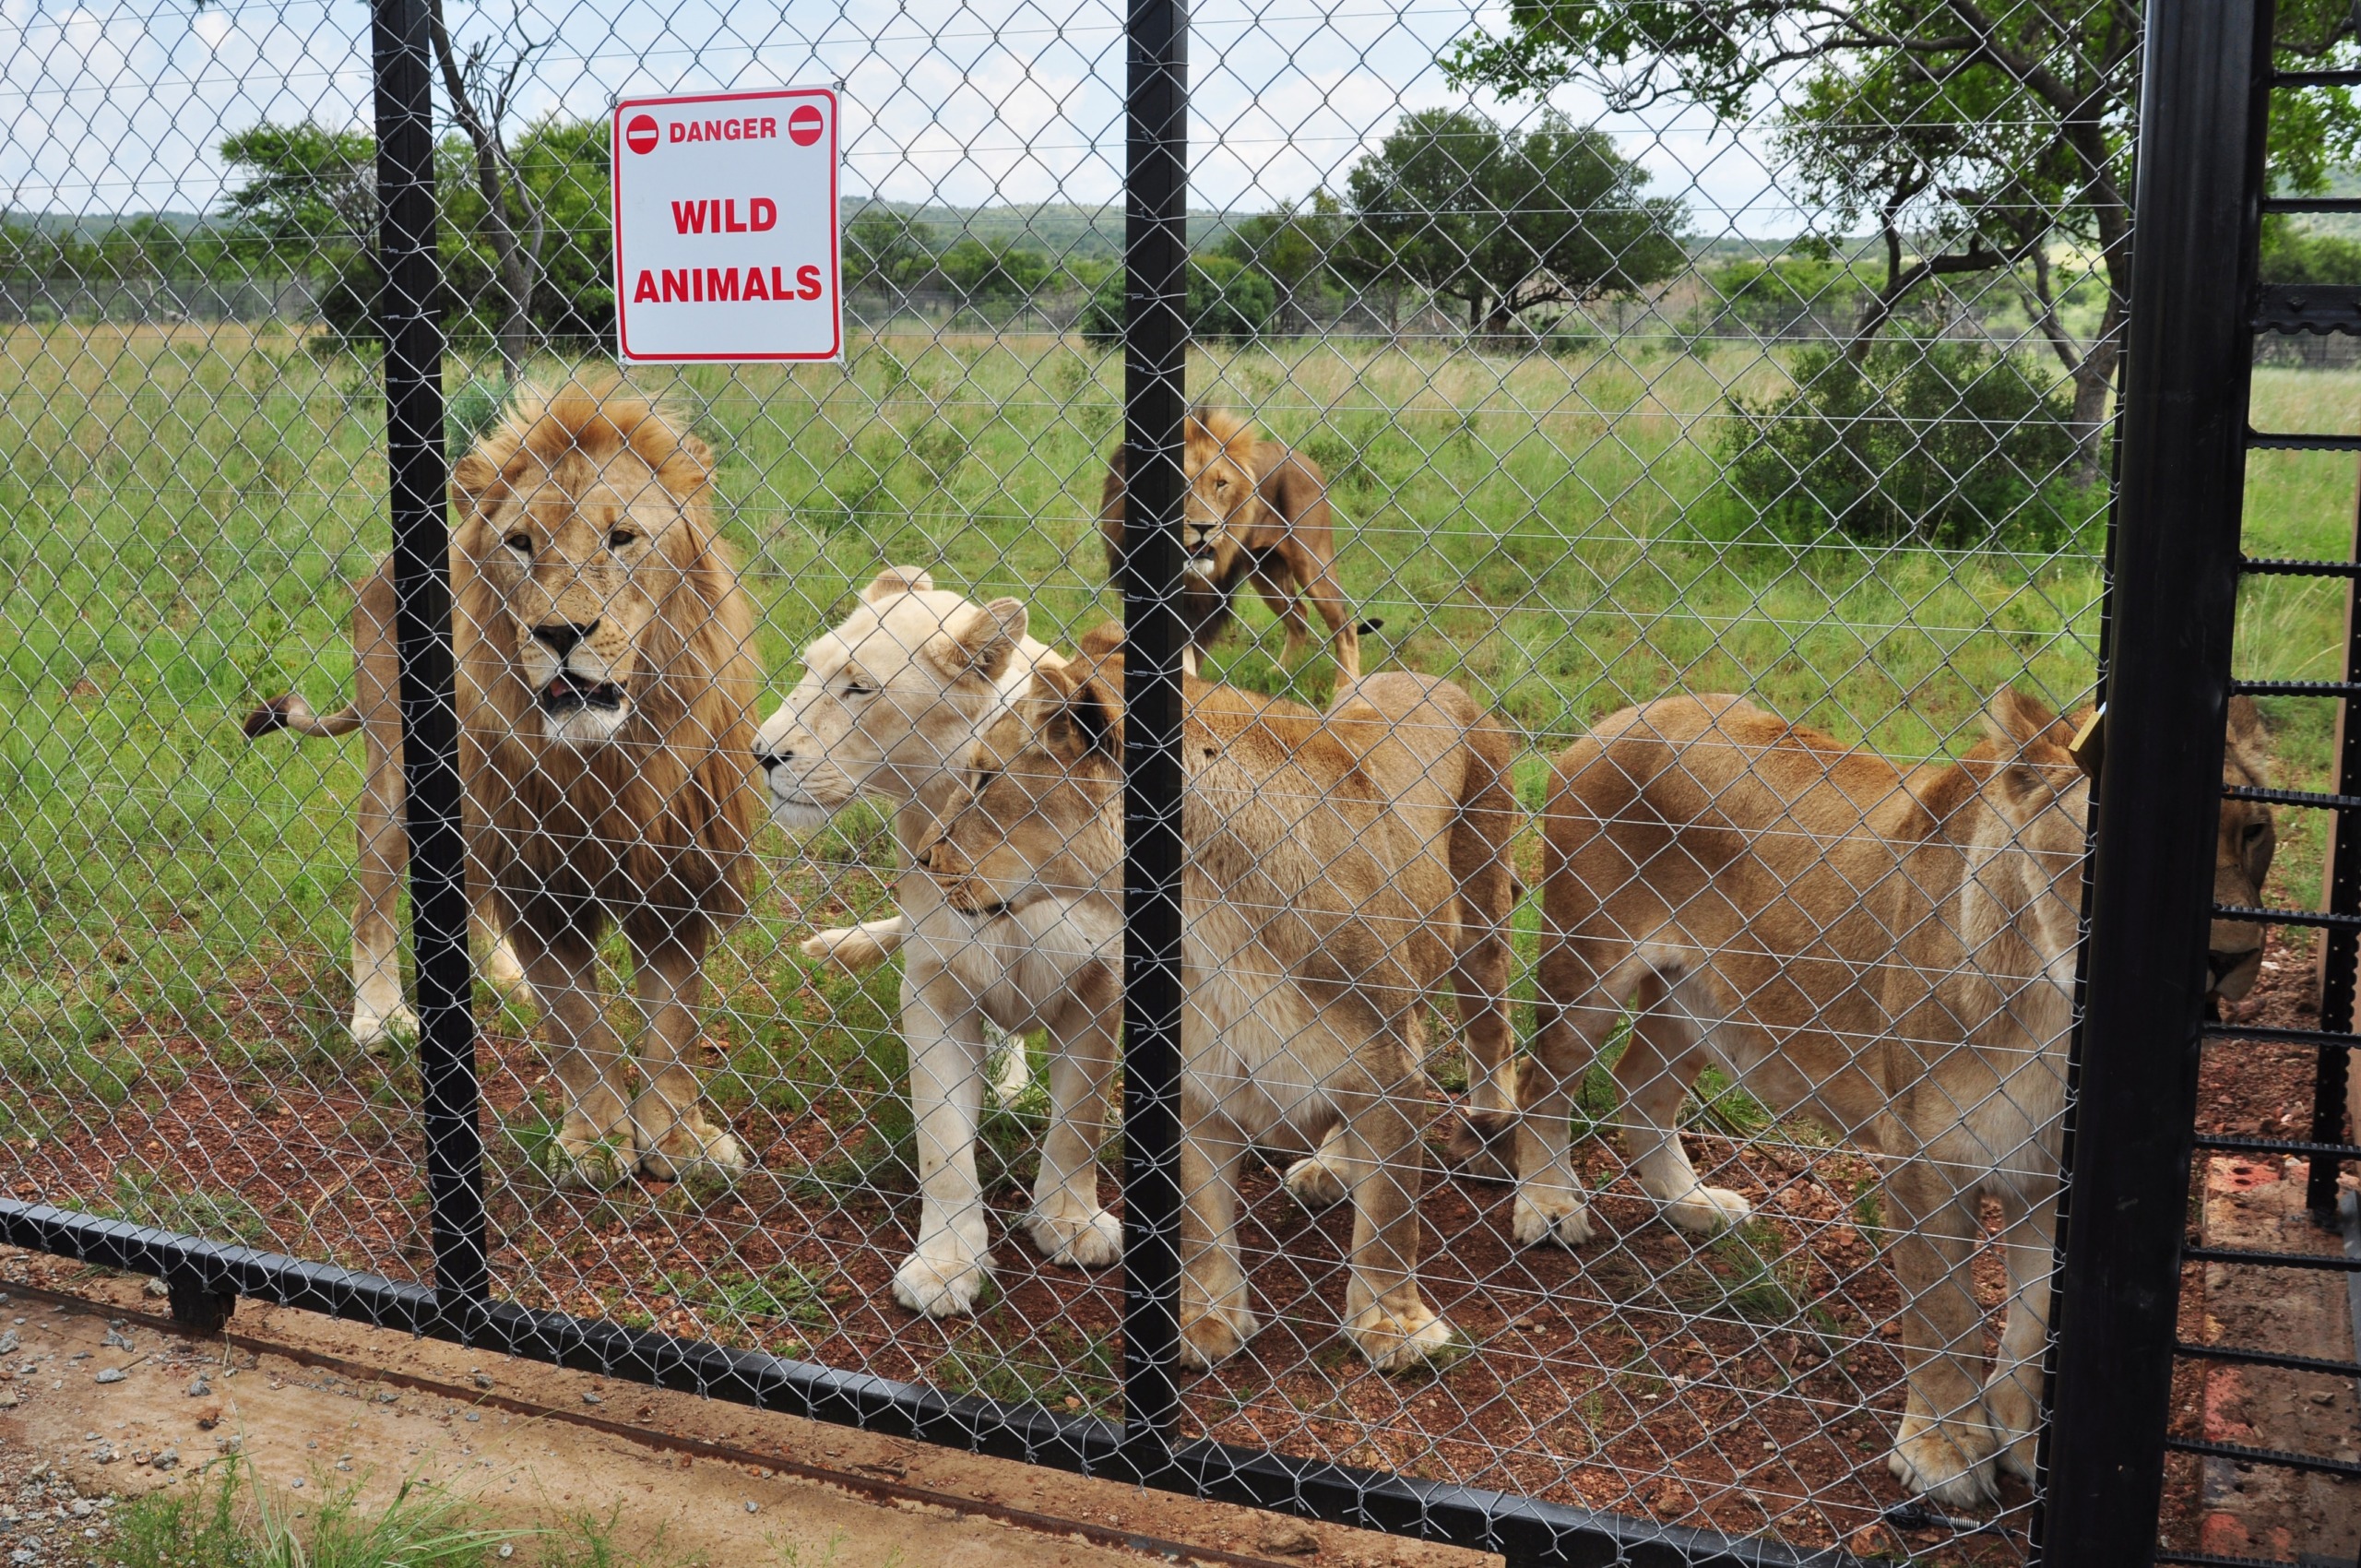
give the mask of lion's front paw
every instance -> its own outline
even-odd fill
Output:
[[[357,1047],[367,1051],[413,1044],[419,1037],[420,1024],[415,1013],[407,1004],[397,1001],[381,1007],[365,1001],[356,1001],[350,1023],[351,1035]]]
[[[504,936],[491,944],[478,968],[479,976],[507,1003],[528,1007],[536,1004],[537,997],[510,943]]]
[[[915,1252],[899,1266],[893,1280],[894,1296],[904,1308],[931,1318],[972,1314],[995,1262],[989,1251],[969,1252],[948,1241]]]
[[[1948,1507],[1976,1508],[1992,1503],[1996,1495],[1988,1472],[1998,1445],[1993,1431],[1980,1424],[1949,1421],[1929,1425],[1898,1442],[1887,1460],[1889,1469],[1907,1490]]]
[[[886,944],[861,926],[833,928],[816,932],[800,944],[800,950],[808,957],[837,968],[848,975],[858,976],[879,968],[892,956],[899,943]]]
[[[1516,1244],[1528,1247],[1548,1242],[1570,1248],[1590,1241],[1594,1234],[1585,1206],[1572,1193],[1562,1189],[1536,1188],[1518,1192],[1513,1204],[1512,1230]]]
[[[1241,1301],[1216,1307],[1182,1308],[1179,1359],[1184,1369],[1204,1371],[1239,1353],[1260,1328],[1256,1317]]]
[[[554,1186],[599,1192],[616,1186],[628,1178],[635,1159],[623,1136],[565,1132],[551,1145],[549,1175]]]
[[[1714,1234],[1741,1225],[1753,1213],[1751,1202],[1735,1191],[1701,1185],[1692,1186],[1684,1195],[1663,1202],[1666,1218],[1678,1228],[1697,1234]]]
[[[2035,1477],[2038,1414],[2034,1394],[2025,1384],[2035,1371],[2029,1367],[2013,1375],[2003,1373],[1986,1388],[1986,1415],[1999,1436],[1999,1468],[2032,1483]]]
[[[1423,1302],[1413,1302],[1407,1310],[1395,1313],[1379,1302],[1365,1309],[1346,1326],[1354,1346],[1377,1372],[1392,1373],[1452,1362],[1470,1348],[1468,1342]]]
[[[1029,1233],[1036,1246],[1052,1265],[1087,1268],[1102,1268],[1119,1261],[1122,1252],[1121,1224],[1105,1208],[1084,1211],[1078,1208],[1036,1212],[1029,1224]]]
[[[639,1149],[636,1165],[646,1178],[657,1181],[687,1181],[710,1178],[733,1182],[752,1166],[742,1146],[729,1130],[716,1125],[702,1113],[694,1111],[677,1120],[668,1133]]]
[[[1323,1151],[1295,1161],[1284,1174],[1283,1186],[1289,1195],[1308,1209],[1324,1209],[1344,1201],[1347,1194],[1346,1183]]]
[[[1513,1123],[1497,1113],[1467,1112],[1458,1117],[1445,1144],[1446,1158],[1465,1175],[1484,1180],[1513,1180]]]

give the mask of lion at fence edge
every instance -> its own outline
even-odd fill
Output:
[[[673,413],[626,389],[570,382],[552,389],[521,388],[503,420],[454,468],[451,565],[466,838],[471,895],[491,911],[544,1011],[543,1034],[566,1100],[555,1146],[560,1180],[605,1186],[635,1170],[657,1180],[741,1172],[748,1162],[737,1140],[707,1115],[687,1055],[696,1039],[706,951],[718,929],[745,911],[751,838],[763,810],[753,770],[754,615],[711,518],[712,455]],[[303,736],[372,730],[355,935],[357,989],[398,974],[392,914],[402,859],[398,735],[390,564],[362,583],[353,620],[361,699],[340,713],[318,718],[293,694],[267,702],[246,720],[249,736],[285,727]],[[620,925],[632,954],[644,1087],[627,1094],[625,1051],[601,1006],[596,945],[611,925]]]
[[[1745,1220],[1751,1206],[1738,1192],[1705,1185],[1680,1143],[1679,1110],[1703,1067],[1715,1064],[1777,1114],[1801,1111],[1894,1160],[1884,1185],[1904,1302],[1900,1342],[1908,1396],[1890,1468],[1911,1489],[1960,1506],[1987,1499],[1995,1464],[2031,1479],[2059,1173],[2059,1142],[2089,784],[2068,749],[2073,730],[2033,698],[2005,688],[1990,702],[1987,738],[1958,761],[1908,769],[1726,695],[1667,698],[1611,715],[1557,759],[1544,825],[1545,947],[1540,958],[1535,1059],[1527,1067],[1513,1224],[1519,1242],[1588,1241],[1584,1180],[1569,1157],[1571,1099],[1625,1018],[1631,1033],[1614,1069],[1630,1159],[1639,1184],[1680,1228],[1707,1233]],[[2217,899],[2254,906],[2272,852],[2272,823],[2260,803],[2227,800],[2217,840]],[[1984,1315],[1968,1276],[1987,1196],[1998,1201],[2011,1301],[1989,1377],[1977,1377]],[[2245,994],[2260,965],[2261,930],[2229,921],[2213,927],[2208,986],[2231,999]],[[2261,729],[2250,702],[2232,703],[2225,782],[2263,783]]]

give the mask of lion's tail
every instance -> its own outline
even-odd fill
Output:
[[[288,730],[303,738],[331,738],[346,735],[361,728],[363,721],[357,706],[350,706],[325,716],[315,714],[300,694],[291,692],[261,704],[247,716],[242,728],[249,740],[280,730]]]

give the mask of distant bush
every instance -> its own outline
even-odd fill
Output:
[[[1278,310],[1277,288],[1267,276],[1230,256],[1203,252],[1190,258],[1186,308],[1191,334],[1199,340],[1252,339],[1268,331]],[[1124,317],[1125,273],[1120,267],[1109,273],[1092,292],[1078,327],[1087,342],[1120,342]]]
[[[2287,284],[2345,285],[2361,284],[2361,241],[2335,234],[2317,232],[2296,228],[2281,216],[2275,215],[2264,220],[2259,275],[2265,281]]]
[[[1910,541],[1952,548],[1984,546],[2047,550],[2063,546],[2099,514],[2104,496],[2068,479],[2074,454],[2070,396],[2017,361],[1984,346],[1909,335],[1880,340],[1857,364],[1835,349],[1805,349],[1794,360],[1792,390],[1757,402],[1733,398],[1734,423],[1725,451],[1729,484],[1761,525],[1786,542],[1802,542],[1832,531],[1869,545]]]
[[[1736,322],[1760,334],[1776,335],[1813,322],[1850,324],[1858,314],[1863,291],[1853,273],[1840,262],[1804,255],[1785,255],[1772,258],[1738,261],[1709,268],[1703,276],[1714,301],[1699,314]]]

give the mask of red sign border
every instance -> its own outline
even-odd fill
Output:
[[[631,363],[803,362],[835,361],[843,353],[843,298],[841,288],[841,198],[839,189],[841,149],[841,101],[834,87],[818,86],[618,99],[611,115],[611,232],[614,255],[619,358]],[[655,107],[796,99],[825,99],[828,107],[829,209],[832,226],[839,229],[838,244],[832,247],[828,261],[836,339],[826,351],[763,354],[750,353],[636,355],[629,347],[627,319],[628,268],[624,261],[621,213],[621,171],[624,162],[623,120],[626,113]]]

